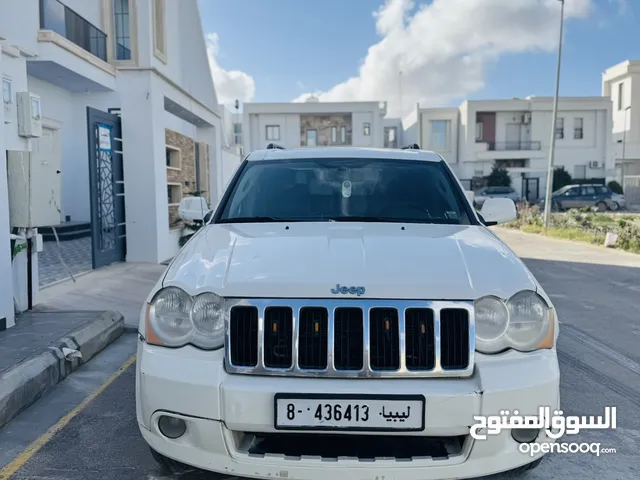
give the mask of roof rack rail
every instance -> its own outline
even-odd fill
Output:
[[[420,146],[416,143],[409,145],[401,148],[404,150],[420,150]]]
[[[285,149],[283,146],[272,143],[271,143],[266,146],[267,150],[276,149],[284,150]]]

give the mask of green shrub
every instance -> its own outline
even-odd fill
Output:
[[[553,182],[553,192],[563,187],[572,183],[572,178],[570,174],[566,170],[563,166],[559,166],[554,169]]]
[[[511,177],[506,169],[498,165],[494,165],[491,172],[487,178],[487,186],[493,187],[496,186],[503,186],[507,187],[511,186]]]
[[[622,195],[623,193],[623,189],[621,185],[616,181],[610,181],[607,185],[614,193]]]

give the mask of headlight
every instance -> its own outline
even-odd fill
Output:
[[[148,331],[146,336],[148,343],[172,347],[179,347],[189,344],[205,349],[216,349],[222,347],[224,343],[224,299],[212,293],[204,293],[194,298],[179,288],[169,287],[161,290],[155,295],[148,308],[147,319]]]
[[[497,297],[490,296],[481,298],[475,302],[476,342],[476,350],[485,353],[495,353],[511,348],[521,351],[531,351],[541,348],[549,348],[553,343],[553,320],[552,311],[544,300],[536,293],[532,291],[520,291],[505,302]]]

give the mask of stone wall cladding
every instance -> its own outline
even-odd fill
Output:
[[[181,161],[179,170],[172,168],[167,168],[167,183],[180,183],[183,197],[198,189],[196,182],[195,147],[195,143],[193,139],[172,130],[165,129],[165,142],[168,147],[172,147],[180,150]],[[178,217],[178,205],[169,205],[168,212],[170,229],[175,229],[180,228],[184,225]]]
[[[300,115],[300,136],[301,146],[306,146],[306,134],[307,130],[317,130],[317,146],[327,146],[352,145],[352,114],[331,114],[329,115]],[[341,144],[340,131],[341,126],[346,126],[346,142]],[[332,142],[331,131],[332,127],[337,127],[336,138],[336,142]]]

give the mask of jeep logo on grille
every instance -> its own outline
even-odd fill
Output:
[[[335,295],[340,294],[350,294],[360,296],[365,293],[365,286],[341,286],[340,284],[336,284],[336,287],[333,289],[331,289],[331,293]]]

